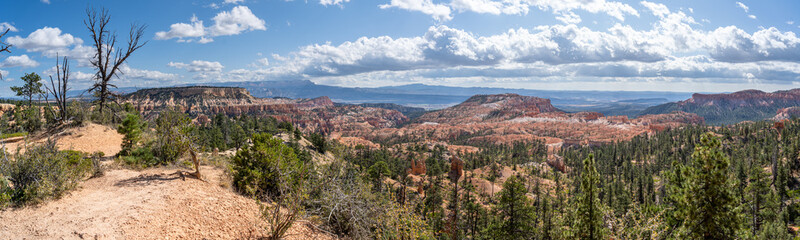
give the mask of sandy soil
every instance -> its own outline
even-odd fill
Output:
[[[178,173],[178,169],[161,168],[138,171],[123,169],[108,170],[104,176],[87,180],[81,184],[79,189],[58,200],[48,202],[38,206],[4,210],[0,212],[0,239],[218,239],[238,239],[257,238],[263,236],[263,224],[259,219],[259,207],[255,201],[219,186],[222,170],[205,166],[201,168],[205,181],[187,177],[183,180]],[[329,236],[314,230],[307,224],[298,221],[290,231],[289,239],[329,239]]]
[[[65,150],[70,149],[90,153],[98,152],[103,152],[105,156],[111,156],[115,155],[121,150],[121,146],[123,135],[117,133],[115,129],[111,127],[92,123],[90,123],[84,126],[68,129],[56,134],[52,137],[56,142],[59,149]],[[32,136],[26,139],[20,139],[16,141],[9,139],[6,147],[8,151],[13,152],[24,143],[41,143],[47,141],[48,137],[42,136]]]

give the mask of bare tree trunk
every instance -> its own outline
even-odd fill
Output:
[[[91,61],[91,63],[97,71],[94,76],[95,82],[93,86],[88,90],[97,94],[100,114],[102,114],[106,103],[116,97],[115,94],[110,92],[110,88],[116,88],[116,85],[110,83],[113,77],[123,73],[119,69],[131,54],[146,44],[147,41],[139,43],[146,27],[145,25],[132,24],[129,33],[129,38],[126,48],[116,48],[116,34],[107,29],[110,19],[110,15],[106,9],[101,9],[99,13],[94,8],[86,9],[87,19],[83,22],[92,35],[93,45],[96,51]]]
[[[66,57],[63,58],[63,65],[59,65],[58,56],[57,59],[56,69],[57,77],[55,81],[50,75],[50,79],[51,87],[45,87],[50,94],[55,98],[56,104],[58,108],[58,115],[55,119],[60,123],[65,123],[67,116],[67,96],[69,75],[69,67],[68,58]]]

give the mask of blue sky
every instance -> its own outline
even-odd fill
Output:
[[[758,89],[770,91],[800,87],[800,16],[800,1],[790,0],[762,1],[671,1],[555,0],[284,0],[113,1],[27,0],[7,2],[0,10],[0,30],[12,29],[1,41],[13,45],[10,53],[0,53],[0,71],[5,77],[0,83],[0,97],[11,96],[8,86],[21,85],[19,77],[28,72],[37,72],[45,78],[52,73],[56,54],[69,56],[73,62],[73,90],[89,87],[93,70],[87,64],[92,53],[89,33],[83,24],[86,7],[106,7],[112,14],[111,24],[123,42],[131,23],[146,24],[147,45],[131,57],[116,83],[120,86],[150,87],[189,83],[307,79],[320,84],[366,87],[420,83],[436,85],[581,90],[638,90],[712,92]]]

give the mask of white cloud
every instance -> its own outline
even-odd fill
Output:
[[[341,5],[341,4],[349,2],[351,0],[320,0],[320,4],[323,5],[327,6],[330,5]]]
[[[222,3],[227,4],[235,4],[242,3],[245,1],[243,0],[224,0],[224,2]]]
[[[183,23],[176,23],[171,25],[169,32],[157,32],[155,39],[159,40],[163,40],[175,38],[194,37],[201,37],[205,35],[205,29],[203,25],[203,21],[199,20],[196,16],[192,16],[191,20],[191,24]]]
[[[665,16],[670,13],[669,9],[664,4],[642,1],[641,4],[643,5],[648,9],[656,16],[662,17]]]
[[[8,30],[11,32],[17,32],[18,30],[18,29],[14,27],[14,26],[7,22],[1,22],[0,25],[0,33],[5,31]]]
[[[794,25],[794,21],[787,21],[786,24],[790,25]]]
[[[275,55],[267,68],[255,70],[236,70],[228,73],[222,79],[234,79],[231,74],[236,73],[235,79],[285,79],[290,78],[324,79],[331,82],[349,83],[349,78],[365,80],[375,76],[387,76],[387,81],[393,78],[415,80],[450,79],[456,82],[468,78],[483,78],[487,81],[509,78],[533,78],[544,79],[559,78],[591,81],[627,79],[634,82],[638,78],[653,80],[670,79],[676,81],[692,81],[687,79],[719,80],[734,83],[749,73],[756,80],[777,83],[800,80],[800,39],[792,32],[782,32],[775,28],[769,28],[749,33],[735,26],[724,27],[709,31],[694,28],[700,24],[682,11],[672,12],[663,5],[642,3],[660,19],[650,29],[642,30],[618,23],[605,30],[595,30],[573,24],[542,26],[531,29],[511,29],[501,34],[482,36],[445,26],[433,26],[422,36],[401,38],[381,37],[365,37],[335,45],[330,43],[309,45],[283,56]],[[675,57],[698,53],[702,55],[690,57]]]
[[[49,4],[51,3],[50,0],[41,0],[42,3]]]
[[[581,22],[582,21],[581,17],[573,12],[570,11],[559,16],[556,16],[556,19],[566,24],[577,24]]]
[[[430,0],[391,0],[390,4],[378,5],[382,9],[393,8],[397,8],[412,11],[418,11],[423,13],[427,15],[431,15],[435,20],[440,21],[448,21],[452,19],[451,10],[448,6],[440,4],[435,4]]]
[[[261,30],[266,30],[265,21],[255,16],[247,6],[238,6],[233,8],[230,12],[222,11],[213,18],[215,24],[209,27],[209,32],[211,36],[215,36],[236,35],[246,31]]]
[[[21,67],[25,68],[32,67],[36,67],[40,64],[38,62],[30,58],[26,55],[21,55],[19,56],[10,56],[1,62],[0,63],[0,67],[8,68],[11,67]]]
[[[171,25],[169,31],[161,31],[156,33],[155,39],[160,40],[164,40],[178,38],[178,42],[192,42],[195,38],[198,43],[208,43],[213,41],[213,37],[221,36],[236,35],[249,31],[262,30],[266,30],[266,22],[254,15],[248,7],[244,6],[236,6],[230,11],[223,11],[219,13],[213,18],[213,25],[205,27],[202,21],[193,16],[190,24],[184,23],[176,23]]]
[[[529,6],[519,1],[507,1],[501,2],[490,0],[451,0],[450,6],[455,10],[462,12],[469,11],[479,13],[484,13],[496,15],[503,14],[527,14],[529,10]]]
[[[623,3],[603,0],[451,0],[449,4],[435,3],[431,0],[392,0],[390,4],[379,5],[380,8],[385,9],[394,7],[411,11],[418,11],[431,16],[438,21],[447,21],[452,19],[451,11],[455,11],[464,12],[468,11],[472,12],[497,15],[502,14],[527,14],[531,8],[536,8],[543,11],[549,11],[556,15],[559,20],[566,23],[576,23],[580,21],[580,16],[573,11],[576,10],[583,10],[592,13],[603,13],[622,21],[624,21],[626,15],[630,15],[639,16],[638,12],[631,6]]]
[[[11,81],[13,80],[7,77],[7,76],[9,73],[10,72],[0,69],[0,76],[2,76],[4,81]]]
[[[190,63],[176,62],[172,62],[168,63],[168,66],[186,70],[190,72],[221,72],[224,67],[220,62],[216,62],[197,60],[195,60]]]
[[[752,19],[756,19],[758,18],[754,15],[751,14],[747,16]]]
[[[261,58],[262,59],[259,59],[255,62],[260,66],[269,66],[269,62],[268,58]]]
[[[794,32],[782,32],[776,28],[772,27],[749,34],[743,30],[733,26],[729,26],[716,29],[708,33],[705,43],[711,57],[719,61],[734,62],[775,61],[781,61],[800,62],[800,40]]]
[[[746,13],[749,12],[749,7],[744,4],[740,2],[736,2],[737,6],[745,11]]]
[[[16,47],[25,49],[30,52],[32,51],[39,52],[56,49],[66,48],[73,45],[82,43],[82,40],[66,33],[63,34],[59,28],[43,27],[45,28],[38,29],[30,34],[25,38],[18,36],[8,37],[7,42],[15,46]]]
[[[624,21],[626,15],[639,16],[639,13],[632,7],[630,5],[618,2],[602,0],[520,0],[518,1],[540,8],[538,9],[546,10],[550,9],[556,14],[580,9],[592,13],[604,13],[621,21]]]
[[[121,76],[122,79],[130,81],[138,80],[151,81],[163,81],[172,80],[176,79],[179,75],[161,72],[159,71],[130,68],[127,64],[120,67],[121,72],[123,73]]]

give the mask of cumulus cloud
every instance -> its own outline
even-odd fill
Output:
[[[208,43],[213,41],[213,37],[222,36],[237,35],[245,32],[259,30],[266,30],[266,22],[254,15],[248,7],[244,6],[236,6],[230,11],[222,11],[212,18],[213,24],[210,26],[204,26],[203,21],[194,16],[190,19],[190,23],[176,23],[171,25],[169,31],[161,31],[156,33],[155,39],[160,40],[165,40],[177,38],[179,42],[191,42],[196,39],[198,43]]]
[[[177,62],[172,62],[168,63],[168,66],[176,68],[183,69],[190,72],[221,72],[224,67],[220,62],[216,62],[197,60],[195,60],[189,63]]]
[[[187,37],[201,37],[205,35],[205,29],[203,25],[203,21],[199,20],[196,16],[193,15],[190,24],[184,23],[176,23],[171,25],[169,31],[165,32],[161,31],[156,33],[155,39],[160,40],[164,40],[168,39],[177,38],[181,39]]]
[[[273,55],[273,61],[264,66],[252,65],[256,70],[239,69],[226,73],[217,73],[216,78],[252,80],[307,78],[345,84],[351,81],[366,81],[374,77],[389,81],[395,78],[397,82],[426,80],[449,81],[492,81],[509,78],[546,80],[557,79],[611,79],[608,81],[645,79],[649,81],[697,79],[734,82],[749,79],[784,84],[788,81],[800,81],[800,39],[792,32],[783,32],[775,28],[767,28],[752,32],[747,32],[735,26],[721,27],[710,31],[696,28],[700,24],[682,11],[671,11],[665,5],[643,1],[642,5],[659,18],[650,29],[641,30],[619,23],[601,31],[567,24],[514,29],[495,35],[480,36],[467,31],[442,25],[430,27],[426,33],[416,37],[394,38],[386,36],[365,37],[335,45],[329,43],[308,45],[286,55]],[[678,57],[693,54],[697,56]]]
[[[8,38],[7,42],[18,48],[23,48],[30,52],[41,52],[49,50],[66,48],[73,45],[82,43],[82,40],[66,33],[62,34],[61,30],[58,28],[44,27],[33,32],[26,37],[14,36]]]
[[[800,40],[794,32],[782,32],[776,28],[772,27],[749,34],[743,30],[733,26],[729,26],[716,29],[708,34],[707,43],[710,56],[719,61],[732,62],[742,62],[765,61],[773,60],[778,61],[800,61]]]
[[[133,81],[154,81],[158,82],[174,80],[178,78],[178,75],[169,73],[165,73],[158,71],[141,69],[131,68],[127,64],[120,67],[122,74],[120,78],[126,81],[133,83]]]
[[[749,16],[748,14],[748,18],[755,19],[756,19],[758,18],[754,15],[750,14]]]
[[[0,22],[0,32],[4,32],[7,30],[9,30],[11,32],[17,32],[18,30],[18,29],[14,27],[14,26],[7,22]]]
[[[447,21],[452,19],[451,13],[451,9],[447,6],[442,4],[435,4],[430,0],[393,0],[388,4],[379,5],[380,9],[397,8],[412,11],[416,11],[421,12],[427,15],[431,15],[435,20],[440,21]]]
[[[77,61],[79,67],[85,67],[90,66],[90,60],[94,55],[94,49],[89,46],[82,45],[83,41],[79,38],[75,37],[68,33],[64,33],[58,28],[45,27],[38,29],[31,33],[26,37],[16,36],[9,37],[7,42],[15,47],[24,49],[28,52],[39,52],[44,56],[49,58],[60,57],[68,57],[72,60]]]
[[[32,67],[36,67],[40,64],[38,62],[30,58],[26,55],[22,55],[18,56],[10,56],[5,59],[1,62],[0,63],[0,67],[8,68],[11,67],[21,67],[25,68]]]
[[[624,21],[626,15],[639,16],[638,12],[630,5],[618,2],[602,0],[451,0],[449,4],[441,3],[435,3],[431,0],[392,0],[389,4],[379,5],[381,9],[396,8],[421,12],[431,16],[438,21],[447,21],[453,18],[451,11],[466,12],[472,12],[497,15],[502,14],[527,14],[531,8],[536,8],[543,11],[549,11],[556,15],[557,19],[565,23],[576,23],[580,22],[580,16],[573,11],[576,10],[581,10],[593,13],[603,13],[622,21]]]
[[[658,3],[648,2],[646,1],[642,1],[641,4],[647,8],[649,10],[656,16],[662,17],[665,16],[670,13],[670,12],[666,5]]]

